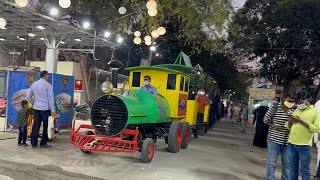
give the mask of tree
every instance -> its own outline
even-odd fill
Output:
[[[217,45],[220,34],[223,30],[233,8],[231,4],[231,0],[174,0],[163,0],[159,1],[157,6],[158,12],[157,16],[151,17],[147,14],[146,1],[136,0],[99,0],[95,1],[89,0],[72,0],[72,6],[69,11],[64,12],[73,18],[68,17],[64,19],[74,22],[71,18],[75,19],[77,23],[73,23],[76,25],[80,24],[87,20],[94,22],[94,26],[99,32],[108,29],[114,31],[114,34],[119,33],[125,34],[129,36],[133,36],[133,32],[137,30],[141,31],[143,36],[152,34],[150,32],[161,26],[167,27],[174,22],[179,22],[178,32],[169,35],[184,40],[184,45],[193,48],[194,53],[199,53],[203,48],[209,50]],[[44,13],[49,11],[44,9],[50,6],[57,6],[57,2],[53,2],[49,0],[40,0],[42,5],[38,9]],[[126,7],[127,11],[127,15],[120,15],[117,10],[122,6]],[[166,35],[159,38],[160,39],[169,37]],[[207,31],[206,36],[203,35],[205,30]]]
[[[316,0],[297,0],[293,1],[283,0],[248,0],[245,5],[235,16],[233,20],[233,25],[230,31],[231,48],[235,56],[242,54],[246,61],[258,60],[261,64],[259,74],[274,83],[287,85],[291,80],[300,79],[305,82],[312,82],[313,79],[320,74],[320,34],[319,30],[320,22],[320,1]]]
[[[228,90],[235,92],[234,97],[236,99],[243,99],[248,97],[247,88],[251,84],[252,80],[248,72],[240,72],[230,58],[228,58],[225,54],[219,53],[214,53],[206,52],[192,56],[192,62],[195,64],[199,63],[203,68],[206,73],[215,79],[217,83],[219,88],[222,93]]]

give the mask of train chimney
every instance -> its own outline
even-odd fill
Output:
[[[120,61],[116,60],[110,60],[112,61],[108,62],[108,64],[111,69],[111,74],[112,72],[111,79],[111,83],[112,83],[114,88],[117,88],[117,83],[119,70],[123,65]]]

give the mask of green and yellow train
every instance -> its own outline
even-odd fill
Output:
[[[182,51],[174,64],[167,64],[143,67],[143,66],[128,68],[130,72],[129,81],[122,89],[113,89],[111,82],[105,82],[103,86],[103,90],[106,94],[102,96],[94,102],[91,111],[91,120],[93,128],[96,132],[95,134],[100,137],[115,137],[127,141],[137,141],[137,150],[142,152],[142,162],[149,162],[153,159],[154,145],[158,138],[165,138],[169,151],[175,153],[182,149],[187,148],[191,138],[191,132],[197,139],[198,133],[196,126],[198,103],[196,100],[188,98],[191,85],[194,89],[201,88],[215,88],[217,85],[214,79],[205,74],[200,66],[192,67],[190,61],[186,55]],[[159,96],[155,97],[145,91],[139,89],[143,84],[143,80],[144,76],[151,76],[151,85],[157,88]],[[127,130],[136,130],[139,132],[138,138],[133,135],[124,135]],[[207,106],[205,112],[205,122],[208,122],[209,116],[209,106]],[[124,149],[129,149],[126,144],[116,146]],[[84,152],[90,151],[78,145]],[[103,141],[101,138],[99,142]]]

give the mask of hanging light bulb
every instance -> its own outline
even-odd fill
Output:
[[[148,35],[144,37],[145,42],[146,41],[150,41],[150,43],[152,39],[151,36]]]
[[[139,43],[140,45],[142,41],[140,37],[135,37],[133,41],[134,41],[134,43],[138,45]]]
[[[140,37],[141,36],[141,32],[139,31],[135,31],[134,35],[137,37]]]
[[[125,7],[120,7],[118,11],[119,13],[123,15],[124,14],[125,14],[127,10],[126,9]]]
[[[157,4],[156,1],[152,0],[149,0],[146,5],[147,9],[150,9],[148,10],[152,9],[156,9],[157,8]]]
[[[153,43],[150,41],[145,41],[145,43],[148,47],[149,46]]]
[[[15,0],[15,2],[17,6],[22,8],[27,6],[28,4],[28,0]]]
[[[157,30],[158,34],[160,35],[164,35],[166,33],[166,29],[163,27],[159,27]]]
[[[6,24],[6,20],[4,18],[0,18],[0,28],[5,28]]]
[[[149,16],[152,16],[153,17],[157,15],[157,9],[149,9],[148,12]]]
[[[152,31],[151,36],[154,38],[158,38],[159,36],[159,32],[158,34],[157,30],[153,30],[155,31]]]
[[[69,0],[59,0],[59,5],[63,8],[67,8],[71,6],[71,1]]]

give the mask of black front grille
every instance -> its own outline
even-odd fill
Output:
[[[109,95],[105,95],[101,97],[93,104],[91,111],[91,121],[94,128],[100,135],[107,136],[115,136],[121,133],[126,127],[127,126],[128,114],[127,108],[123,101],[119,98],[115,96]]]

